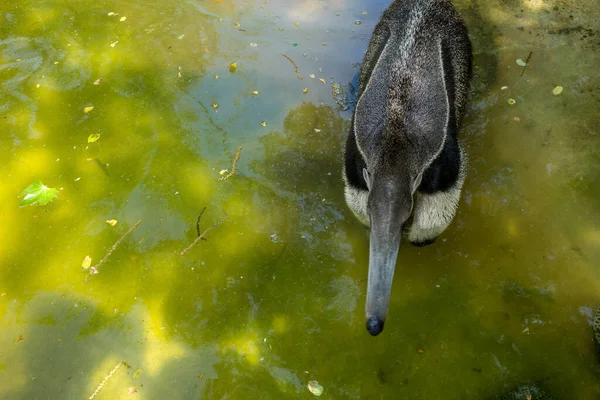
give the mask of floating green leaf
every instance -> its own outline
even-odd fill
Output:
[[[45,186],[39,179],[27,187],[24,191],[20,193],[18,197],[24,196],[24,197],[19,206],[21,207],[25,206],[38,204],[39,205],[45,205],[56,197],[59,190]]]
[[[92,143],[96,141],[100,138],[101,134],[99,133],[93,133],[88,136],[88,143]]]
[[[179,39],[177,40],[182,40],[185,36],[185,34],[182,34],[177,37]]]
[[[527,63],[521,59],[517,59],[516,62],[519,66],[524,67],[528,64]]]
[[[512,98],[508,99],[507,103],[510,105],[512,105],[516,104],[516,100]]]
[[[236,72],[237,68],[238,67],[237,62],[234,62],[230,64],[228,68],[229,72],[234,73]]]
[[[553,90],[553,94],[556,95],[558,95],[562,93],[563,89],[563,87],[561,86],[556,86]]]

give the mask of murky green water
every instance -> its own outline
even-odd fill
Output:
[[[342,197],[341,151],[350,115],[333,99],[331,81],[346,86],[356,73],[373,26],[387,2],[350,0],[302,1],[112,1],[8,0],[0,4],[0,219],[0,399],[87,399],[119,361],[126,361],[97,394],[96,399],[257,399],[312,398],[305,384],[315,379],[326,388],[322,398],[486,399],[520,384],[536,384],[561,399],[595,399],[600,393],[600,373],[589,323],[592,309],[600,303],[599,120],[600,3],[596,1],[531,0],[455,1],[470,30],[476,55],[472,106],[461,137],[470,153],[469,173],[457,220],[436,244],[425,248],[401,247],[386,330],[375,339],[364,328],[364,301],[368,256],[367,233],[347,210]],[[61,190],[57,199],[44,207],[19,208],[17,195],[36,179]],[[141,224],[87,280],[81,263],[88,254],[95,265],[140,218]],[[184,256],[179,253],[197,237],[196,218],[205,206],[200,231],[229,216]],[[230,169],[238,145],[243,147],[234,176],[219,182],[220,170]],[[533,54],[523,76],[515,60]],[[87,144],[89,134],[100,133],[100,140]],[[551,93],[557,84],[565,88],[559,96]],[[232,62],[238,63],[234,74],[227,70]],[[117,219],[113,228],[104,221]]]

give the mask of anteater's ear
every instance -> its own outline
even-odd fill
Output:
[[[371,186],[372,176],[365,167],[364,169],[363,167],[363,176],[367,185],[368,189],[371,190]]]

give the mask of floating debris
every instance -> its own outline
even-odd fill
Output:
[[[507,100],[507,102],[509,105],[513,105],[516,104],[516,100],[512,98],[511,98]]]
[[[355,20],[354,23],[356,25],[361,25],[362,23],[362,21],[360,20]]]
[[[307,92],[308,94],[308,88],[305,88],[301,91],[306,94]]]
[[[251,93],[254,95],[259,95],[259,91],[255,90],[254,89]]]
[[[280,242],[280,239],[277,234],[273,234],[269,237],[270,239],[273,243],[277,243]]]
[[[319,77],[319,81],[324,84],[328,83],[324,80],[326,79],[320,78]]]
[[[82,268],[88,270],[86,269],[90,268],[92,259],[91,258],[88,254],[84,259],[82,263]]]
[[[249,47],[256,47],[259,45],[255,42],[251,42],[249,45],[251,46]]]
[[[320,385],[317,381],[313,380],[314,381],[310,381],[307,386],[309,390],[313,395],[317,396],[321,396],[324,390],[323,386]]]
[[[216,103],[213,103],[212,106],[213,109],[216,109],[220,106]]]
[[[331,82],[332,94],[335,101],[340,107],[342,111],[346,111],[349,108],[348,103],[348,96],[344,87],[338,83],[334,82]]]
[[[101,134],[99,133],[93,133],[88,136],[88,143],[92,143],[96,141],[100,138]]]
[[[236,166],[240,156],[242,148],[242,146],[238,146],[238,148],[232,164],[231,172],[226,176],[218,179],[221,181],[226,180],[230,178],[235,172],[236,170]],[[224,173],[228,171],[226,170],[221,170],[219,174],[224,175]]]
[[[111,45],[109,46],[114,48],[118,42],[118,40],[110,44]]]
[[[560,95],[563,91],[563,87],[561,86],[557,86],[552,90],[554,91],[552,91],[554,95]]]
[[[304,79],[300,76],[298,67],[294,60],[292,59],[287,55],[283,53],[282,56],[286,58],[287,60],[291,62],[295,69],[295,74],[297,78],[297,79],[302,80]]]
[[[522,66],[520,67],[524,67],[528,64],[525,61],[519,58],[519,59],[516,60],[517,65]]]
[[[228,67],[229,72],[234,73],[236,72],[237,68],[238,67],[237,62],[232,62]]]
[[[83,110],[85,114],[86,112],[86,114],[92,111],[95,108],[92,106],[87,106],[89,107],[85,107]]]
[[[99,273],[98,269],[109,257],[125,238],[132,232],[139,227],[142,222],[142,219],[140,219],[124,234],[119,238],[103,258],[96,265],[92,266],[88,269],[89,273],[84,280],[84,283],[87,283],[88,276],[94,275]],[[101,386],[104,384],[102,382]]]
[[[127,365],[126,364],[125,362],[121,361],[114,367],[98,386],[95,391],[89,398],[89,400],[93,400],[103,387],[106,383],[114,374],[120,367],[123,364]]]
[[[99,78],[93,82],[93,85],[99,85],[101,82],[103,78],[101,77]]]
[[[185,34],[182,34],[177,37],[178,40],[182,40],[185,36]]]
[[[224,217],[218,221],[210,227],[208,228],[200,235],[187,247],[180,253],[180,257],[184,255],[198,243],[203,240],[206,240],[205,237],[210,231],[220,226],[226,221],[228,217],[227,213],[223,210]],[[200,220],[203,214],[207,207],[204,207],[199,216],[196,223],[196,229],[199,234],[199,226]]]
[[[114,226],[119,222],[115,219],[109,219],[111,220],[107,220],[106,223],[111,226]]]
[[[267,122],[266,121],[262,121],[260,124],[261,126],[266,127],[267,126]]]
[[[124,16],[120,18],[120,22],[123,22],[128,18]]]
[[[311,74],[313,73],[309,74],[309,77],[313,79],[315,78],[315,74]]]

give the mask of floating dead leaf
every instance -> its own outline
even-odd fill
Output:
[[[119,222],[115,219],[110,219],[105,222],[111,226],[114,226]]]
[[[128,390],[128,394],[132,395],[133,394],[137,393],[137,389],[134,387],[130,387]]]
[[[7,295],[7,294],[8,293],[4,292],[0,294],[0,297],[3,297]]]
[[[213,109],[216,109],[220,106],[216,103],[213,103],[212,106]]]
[[[60,62],[56,61],[55,60],[54,65],[56,65]]]
[[[237,62],[233,62],[229,65],[228,70],[229,68],[229,72],[234,73],[236,72],[237,68],[238,67]]]
[[[362,12],[362,15],[367,15],[367,11],[366,10]]]
[[[214,75],[216,76],[213,78],[218,79],[220,78],[220,75]]]
[[[23,335],[19,335],[19,337],[14,340],[14,343],[18,343],[23,341],[24,339]]]
[[[201,381],[203,379],[205,374],[204,373],[200,373],[198,377]]]
[[[185,34],[182,34],[177,37],[178,40],[182,40],[185,36]]]
[[[313,79],[315,78],[315,74],[309,74],[309,77]]]
[[[236,29],[240,27],[241,26],[239,22],[238,24],[237,21],[234,25],[235,30]]]
[[[299,26],[299,22],[295,22],[295,26],[298,27]]]
[[[266,127],[267,126],[267,122],[265,121],[263,121],[259,124],[261,124],[261,126]]]
[[[563,87],[561,86],[556,86],[553,90],[553,94],[556,95],[558,95],[562,93],[563,91]]]
[[[522,120],[518,117],[516,116],[512,119],[516,122],[520,122]]]
[[[528,64],[523,60],[521,59],[517,59],[516,62],[519,66],[524,67]]]
[[[109,46],[114,48],[118,42],[118,40],[110,44],[111,45]]]
[[[324,84],[326,84],[326,83],[325,79],[321,78],[319,78],[319,81]]]
[[[221,175],[223,175],[229,171],[226,169],[222,169],[224,170],[220,170],[219,173]]]
[[[120,22],[123,22],[128,18],[124,16],[120,18]]]
[[[96,141],[100,138],[101,134],[99,133],[93,133],[88,136],[88,143],[92,143]]]
[[[103,78],[101,77],[99,78],[92,83],[95,85],[99,85],[101,82]]]
[[[270,239],[273,243],[277,243],[281,240],[280,239],[277,234],[273,234],[269,237]]]
[[[256,90],[255,90],[251,92],[253,93],[251,94],[255,95],[259,95],[259,92]]]
[[[305,88],[301,91],[306,94],[307,92],[308,94],[308,88]]]
[[[421,354],[424,353],[424,349],[420,348],[416,351]]]
[[[89,107],[85,107],[83,111],[87,114],[87,113],[91,112],[94,108],[93,106],[87,106]]]
[[[321,131],[321,129],[314,128],[314,132],[316,133],[320,133]]]
[[[317,396],[321,396],[324,390],[323,386],[320,385],[317,381],[313,380],[314,381],[310,381],[307,386],[309,390],[313,395]]]
[[[83,269],[87,269],[90,268],[92,259],[91,258],[88,254],[84,259],[82,263],[82,267]]]
[[[112,16],[116,15],[115,12],[110,12],[109,11],[108,16]]]
[[[502,85],[501,90],[507,90],[508,88],[508,86],[503,86]]]
[[[513,105],[516,104],[516,100],[512,98],[511,98],[507,100],[507,102],[509,105]]]

